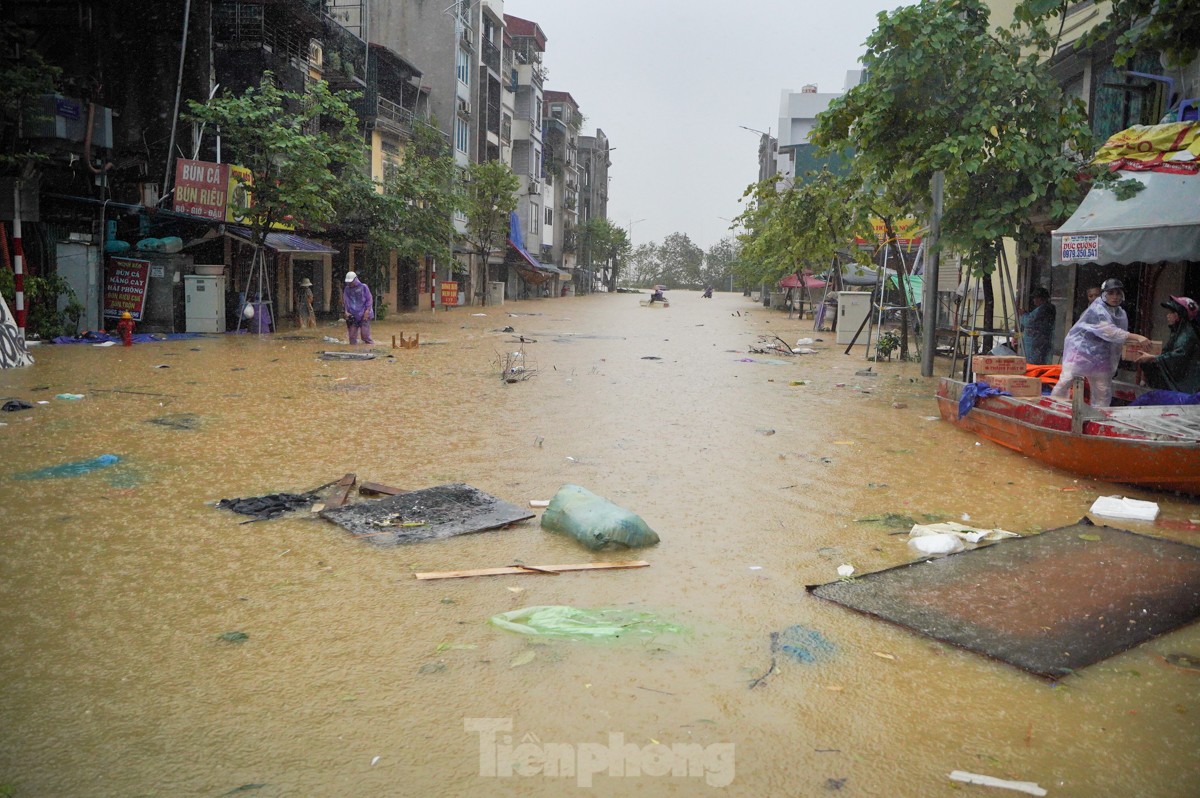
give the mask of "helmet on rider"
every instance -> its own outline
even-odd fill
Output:
[[[1179,314],[1181,318],[1194,322],[1200,314],[1200,307],[1195,300],[1184,296],[1172,296],[1169,300],[1161,303],[1162,307]]]
[[[1118,279],[1114,278],[1110,278],[1105,280],[1101,287],[1102,294],[1103,293],[1113,290],[1124,292],[1124,288],[1123,283]]]

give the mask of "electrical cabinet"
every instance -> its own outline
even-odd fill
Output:
[[[867,319],[872,309],[870,292],[843,291],[838,293],[836,344],[850,344],[865,319]],[[860,337],[858,342],[866,346],[867,342],[864,327],[864,336]]]
[[[185,275],[186,332],[225,332],[225,276]]]

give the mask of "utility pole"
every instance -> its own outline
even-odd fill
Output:
[[[924,271],[922,309],[922,347],[921,374],[925,377],[932,376],[936,342],[937,306],[937,289],[940,257],[937,246],[940,235],[941,218],[943,210],[944,172],[940,171],[934,172],[931,181],[931,188],[933,207],[930,228],[930,240],[925,247],[926,267]]]

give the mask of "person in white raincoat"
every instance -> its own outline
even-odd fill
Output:
[[[1101,295],[1091,303],[1067,334],[1064,343],[1061,377],[1050,395],[1054,398],[1065,400],[1069,395],[1073,377],[1080,376],[1087,378],[1091,392],[1091,406],[1102,407],[1110,406],[1112,397],[1112,381],[1120,360],[1123,346],[1127,343],[1147,341],[1144,336],[1128,332],[1128,317],[1122,306],[1124,299],[1123,283],[1116,279],[1109,279],[1103,282]]]

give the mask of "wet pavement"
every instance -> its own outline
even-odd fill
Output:
[[[642,309],[633,295],[598,295],[393,316],[376,326],[376,359],[321,360],[339,326],[275,336],[219,336],[125,347],[38,347],[34,368],[0,371],[0,395],[49,403],[0,417],[0,786],[19,796],[284,795],[1005,795],[948,779],[953,770],[1035,782],[1054,796],[1200,795],[1200,674],[1175,664],[1200,655],[1200,628],[1195,624],[1097,664],[1057,684],[808,596],[803,586],[835,580],[843,563],[865,573],[915,559],[885,514],[1031,533],[1077,522],[1100,494],[1159,501],[1162,524],[1106,522],[1196,546],[1200,501],[1081,480],[1046,468],[938,421],[933,386],[911,363],[870,363],[804,322],[733,296],[672,292],[669,309]],[[576,483],[642,516],[663,540],[656,548],[596,553],[531,521],[503,530],[383,549],[303,512],[257,523],[212,506],[218,499],[307,490],[347,474],[407,489],[463,482],[522,508]],[[642,611],[685,632],[603,642],[529,638],[488,625],[488,617],[537,604]],[[422,582],[414,572],[579,562],[646,558],[650,568]],[[750,353],[761,335],[824,338],[802,357]],[[110,454],[120,460],[70,478],[14,479],[15,475]],[[419,349],[390,349],[392,335],[420,333]],[[518,359],[532,377],[509,383],[500,372]]]

